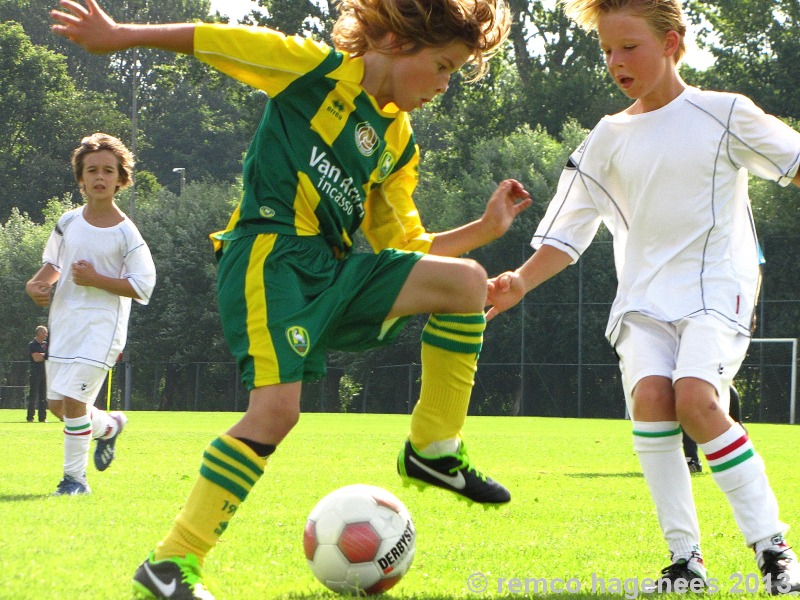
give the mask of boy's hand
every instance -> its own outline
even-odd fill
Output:
[[[71,270],[73,282],[77,285],[82,286],[89,286],[96,287],[96,281],[99,276],[91,262],[80,260],[72,264]]]
[[[42,281],[31,280],[26,283],[26,292],[36,305],[44,307],[49,306],[51,301],[51,295],[52,285]]]
[[[499,314],[511,308],[520,302],[526,292],[525,287],[521,277],[517,272],[506,272],[488,280],[488,292],[486,305],[491,307],[485,315],[487,322]]]
[[[501,182],[487,203],[486,209],[481,219],[483,223],[489,227],[496,237],[501,237],[508,230],[515,218],[532,204],[530,196],[521,183],[512,179],[508,179]]]
[[[85,0],[86,7],[79,3],[71,0],[59,0],[60,6],[70,12],[63,12],[56,10],[50,10],[50,17],[59,24],[50,25],[53,32],[78,44],[90,52],[97,54],[111,52],[121,49],[114,32],[117,25],[99,6],[95,0]]]

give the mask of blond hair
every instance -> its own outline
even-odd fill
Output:
[[[680,37],[680,43],[673,58],[677,64],[686,53],[685,36],[687,30],[679,0],[559,0],[565,13],[582,28],[587,31],[596,30],[598,16],[602,13],[606,13],[625,9],[629,9],[639,14],[659,36],[663,37],[670,31],[676,31]]]
[[[79,146],[72,152],[71,161],[73,172],[76,181],[80,184],[83,172],[84,160],[87,155],[98,151],[107,150],[113,153],[117,158],[120,183],[116,188],[116,192],[129,186],[132,182],[133,170],[135,163],[133,155],[123,142],[117,138],[108,134],[99,132],[83,138]]]
[[[487,60],[497,51],[508,36],[511,22],[510,12],[505,0],[338,0],[340,16],[335,25],[332,36],[335,47],[356,56],[363,56],[367,50],[389,51],[403,48],[402,54],[412,55],[426,47],[439,48],[456,41],[463,42],[472,52],[467,66],[472,81],[482,78],[488,68]],[[388,32],[397,36],[391,47],[379,47],[380,43]]]

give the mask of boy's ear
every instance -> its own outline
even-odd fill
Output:
[[[382,47],[387,49],[392,54],[402,54],[407,52],[414,47],[413,42],[399,36],[393,32],[388,32],[382,40]]]
[[[394,53],[396,50],[396,46],[397,36],[392,32],[388,32],[377,42],[376,47],[377,50],[386,53]]]
[[[677,52],[680,45],[681,37],[679,33],[675,30],[671,30],[666,33],[665,38],[665,56],[673,56]]]

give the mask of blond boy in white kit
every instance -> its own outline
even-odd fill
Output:
[[[633,104],[620,113],[604,117],[571,156],[561,176],[558,189],[533,237],[534,255],[516,271],[502,274],[490,281],[488,320],[514,305],[528,292],[576,261],[591,242],[601,221],[613,235],[618,286],[606,333],[619,356],[624,389],[633,424],[634,443],[673,563],[662,571],[658,588],[669,592],[678,581],[704,589],[707,579],[690,479],[681,447],[682,429],[695,439],[708,460],[714,479],[729,501],[746,544],[752,547],[769,593],[800,592],[800,572],[796,556],[782,537],[789,527],[779,519],[777,502],[766,476],[764,464],[743,428],[728,416],[729,387],[748,349],[759,278],[758,245],[747,192],[748,172],[783,185],[800,185],[800,134],[738,94],[704,91],[685,85],[678,73],[686,29],[678,1],[632,0],[563,0],[566,12],[583,28],[597,32],[611,77]]]

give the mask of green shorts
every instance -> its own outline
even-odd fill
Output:
[[[404,317],[387,324],[386,318],[411,270],[423,254],[389,249],[376,254],[355,254],[342,261],[336,259],[330,247],[319,237],[290,236],[270,233],[241,238],[229,242],[220,260],[218,274],[218,301],[223,330],[229,346],[238,363],[242,381],[248,390],[262,386],[299,381],[312,381],[325,375],[327,349],[359,351],[389,343],[395,339],[410,317]]]

